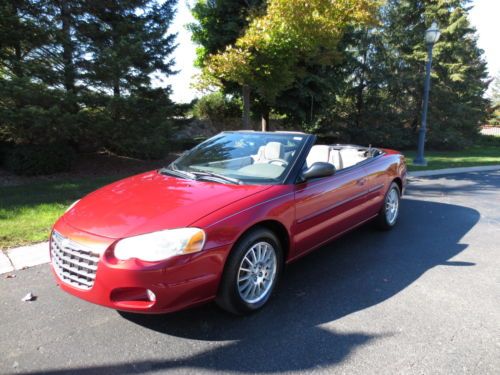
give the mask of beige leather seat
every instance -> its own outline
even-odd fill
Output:
[[[309,152],[309,153],[306,159],[306,165],[308,169],[313,163],[317,162],[329,162],[330,158],[330,147],[325,145],[314,145]]]
[[[357,149],[351,148],[347,148],[345,149],[341,149],[340,151],[340,155],[343,165],[344,168],[350,167],[366,159]]]
[[[314,145],[311,149],[306,159],[306,165],[308,169],[313,163],[318,162],[326,162],[334,165],[337,170],[342,168],[342,162],[339,151],[334,149],[330,146],[324,145]]]
[[[261,146],[258,151],[254,158],[254,163],[267,163],[273,160],[279,159],[284,160],[284,149],[282,144],[278,142],[268,142],[265,146]]]
[[[330,153],[330,163],[332,163],[338,171],[343,168],[344,168],[343,163],[340,152],[339,150],[335,150],[332,146],[331,148]]]

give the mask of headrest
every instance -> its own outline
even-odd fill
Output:
[[[330,154],[330,146],[324,145],[314,145],[309,152],[306,161],[307,166],[310,167],[313,163],[318,162],[329,162]]]
[[[266,144],[264,151],[264,155],[267,160],[276,159],[283,159],[283,146],[281,143],[277,142],[270,142]]]

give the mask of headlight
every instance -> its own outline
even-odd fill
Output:
[[[153,262],[163,260],[177,255],[193,253],[202,250],[205,240],[205,234],[203,230],[196,228],[181,228],[179,229],[165,230],[123,239],[116,244],[114,250],[114,255],[117,259],[124,260],[135,258],[145,261]]]
[[[67,212],[73,208],[80,200],[79,198],[78,200],[77,200],[70,205],[66,210],[65,212]]]

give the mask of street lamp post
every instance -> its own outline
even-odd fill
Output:
[[[413,160],[413,165],[426,166],[427,163],[424,157],[424,150],[426,130],[427,115],[430,83],[430,75],[432,60],[432,52],[434,44],[437,42],[440,36],[440,31],[436,22],[434,21],[426,31],[425,36],[425,40],[428,52],[428,58],[426,66],[426,74],[424,88],[424,94],[421,126],[419,130],[418,149],[417,157]]]

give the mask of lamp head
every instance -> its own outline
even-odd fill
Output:
[[[433,44],[437,42],[440,36],[440,30],[439,30],[437,22],[433,21],[430,27],[426,30],[425,35],[425,40],[426,44]]]

